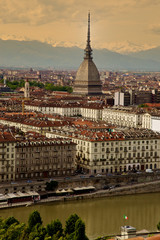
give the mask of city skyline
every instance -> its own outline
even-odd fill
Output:
[[[24,1],[12,0],[4,1],[4,0],[0,2],[0,39],[23,40],[37,40],[49,43],[55,46],[76,46],[84,48],[87,28],[87,16],[89,9],[91,13],[91,43],[94,48],[105,48],[122,53],[148,49],[160,45],[160,31],[159,16],[160,2],[157,0],[153,1],[149,0],[141,0],[140,2],[136,0],[113,0],[112,2],[101,0],[100,1],[90,0],[78,2],[74,0],[63,1],[52,0],[34,0]]]

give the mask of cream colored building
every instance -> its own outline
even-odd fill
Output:
[[[45,135],[48,137],[62,137],[71,138],[73,142],[77,144],[76,148],[77,166],[83,169],[83,170],[92,174],[101,173],[109,173],[116,172],[129,171],[133,169],[141,170],[150,169],[148,168],[155,169],[160,168],[160,134],[157,134],[150,130],[142,129],[140,130],[128,130],[121,132],[103,132],[79,131],[71,132],[62,130],[60,131],[49,132]]]
[[[81,116],[88,119],[94,120],[98,120],[102,119],[102,114],[103,108],[101,104],[94,103],[86,104],[75,103],[71,104],[57,104],[53,105],[48,104],[48,105],[39,103],[41,104],[39,104],[29,103],[25,105],[25,109],[28,111],[34,111],[41,112],[45,114],[56,114],[62,116],[70,117],[77,116]]]
[[[152,129],[151,126],[151,114],[147,113],[146,113],[142,115],[142,128]]]
[[[123,127],[128,127],[141,128],[142,126],[142,113],[137,113],[137,111],[134,111],[130,108],[117,108],[113,107],[115,108],[104,108],[102,114],[102,120],[106,121],[108,123]]]
[[[46,131],[48,131],[54,127],[54,122],[50,121],[42,121],[33,119],[25,118],[27,119],[19,118],[13,118],[9,116],[10,117],[0,117],[0,124],[6,125],[10,127],[15,127],[20,129],[24,132],[32,131],[37,132],[43,134],[45,134]]]

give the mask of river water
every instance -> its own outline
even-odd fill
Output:
[[[38,210],[40,213],[43,220],[44,225],[55,219],[60,219],[64,226],[65,221],[71,214],[75,213],[79,215],[86,224],[86,233],[90,240],[94,239],[99,236],[103,236],[113,234],[120,234],[120,227],[123,225],[130,225],[134,227],[138,230],[146,229],[150,231],[155,231],[157,223],[160,221],[160,193],[154,193],[150,194],[144,194],[123,196],[104,198],[76,201],[60,203],[52,203],[40,205],[36,205],[28,207],[22,207],[10,209],[0,209],[0,216],[3,217],[13,216],[22,222],[27,222],[29,214],[34,210]],[[124,215],[128,216],[128,221],[123,218]]]

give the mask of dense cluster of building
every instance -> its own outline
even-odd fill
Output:
[[[65,72],[42,71],[11,70],[5,70],[1,71],[1,76],[5,81],[4,89],[6,86],[6,79],[12,81],[21,79],[25,79],[25,87],[10,93],[2,92],[0,100],[0,181],[8,181],[30,179],[49,178],[57,176],[62,176],[73,175],[77,169],[90,174],[104,174],[137,170],[156,169],[160,168],[160,92],[153,89],[158,89],[160,77],[160,74],[156,73],[147,75],[141,74],[104,73],[103,71],[100,75],[92,59],[92,51],[90,43],[90,16],[89,14],[88,25],[88,33],[84,59],[77,72],[78,74]],[[54,82],[61,85],[73,85],[73,94],[59,92],[59,94],[35,87],[30,88],[29,81],[50,82]],[[144,87],[141,89],[141,82]],[[111,101],[114,95],[114,102]]]

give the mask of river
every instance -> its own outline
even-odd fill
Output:
[[[160,221],[160,193],[153,193],[151,194],[147,194],[131,195],[114,197],[106,198],[85,200],[79,201],[70,201],[62,203],[52,203],[40,205],[36,205],[28,207],[23,207],[8,209],[0,209],[0,216],[3,217],[13,216],[22,222],[27,222],[29,214],[34,210],[38,210],[40,213],[43,220],[44,225],[55,219],[60,219],[64,226],[65,221],[71,214],[75,213],[79,215],[86,224],[86,233],[90,240],[94,239],[99,236],[103,236],[113,234],[120,234],[120,227],[123,225],[130,225],[137,228],[139,230],[146,229],[150,231],[155,231],[157,223]],[[128,216],[128,220],[123,219],[124,215]]]

